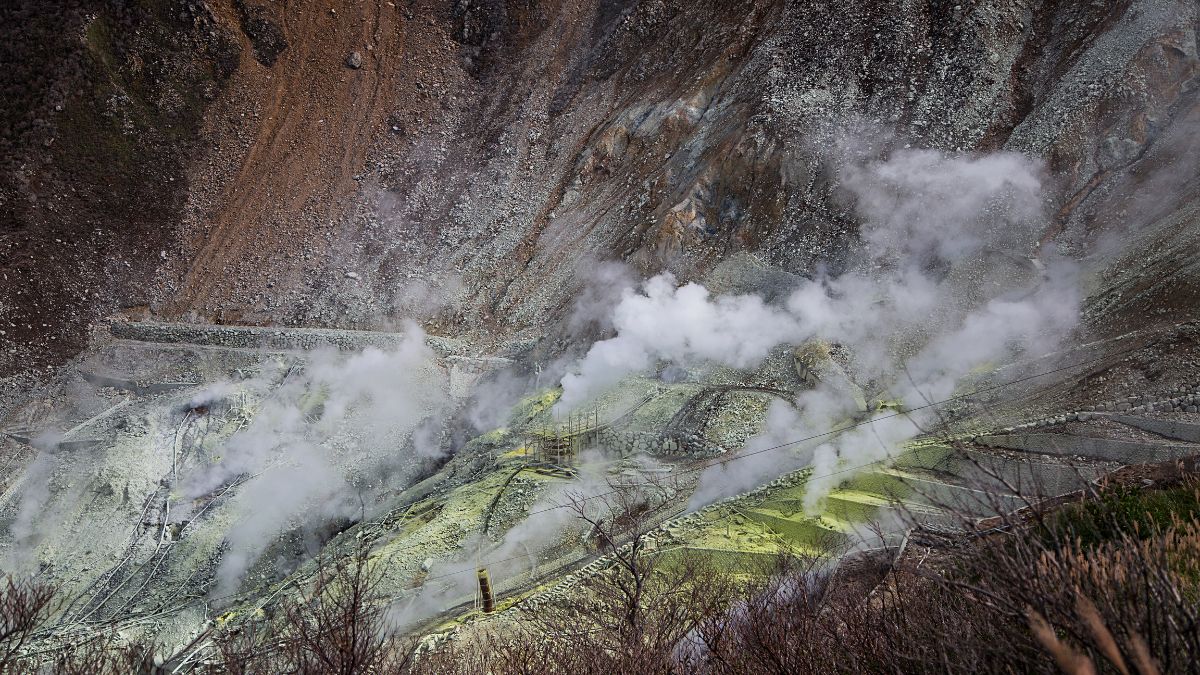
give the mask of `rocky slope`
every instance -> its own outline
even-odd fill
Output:
[[[1020,476],[1032,452],[1059,472],[1057,444],[1139,448],[1157,460],[1192,452],[1195,439],[1152,442],[1103,417],[1142,404],[1182,425],[1195,423],[1200,261],[1200,15],[1194,3],[1159,0],[1082,3],[1018,0],[910,3],[639,0],[368,0],[157,0],[131,4],[76,0],[72,5],[13,4],[3,9],[4,163],[0,177],[0,375],[12,375],[0,400],[0,450],[9,474],[0,484],[5,554],[63,585],[73,601],[47,638],[62,641],[110,623],[180,644],[235,615],[244,621],[312,572],[312,554],[366,540],[387,563],[387,590],[427,620],[470,593],[475,555],[522,563],[494,570],[502,592],[526,593],[592,558],[578,538],[530,543],[526,513],[565,479],[561,469],[529,472],[530,443],[550,432],[558,378],[538,376],[563,353],[585,348],[608,327],[580,323],[576,303],[617,284],[607,261],[623,262],[630,277],[668,271],[718,292],[754,292],[776,301],[804,279],[872,264],[861,193],[853,190],[857,160],[925,147],[968,158],[1006,149],[1038,163],[1041,203],[1023,205],[1044,228],[998,233],[967,260],[920,262],[963,308],[1017,287],[1067,257],[1082,277],[1083,323],[1060,352],[1022,364],[985,363],[967,377],[1018,387],[964,402],[956,439]],[[812,467],[779,468],[698,498],[712,459],[760,439],[778,400],[800,400],[826,374],[856,419],[895,406],[886,386],[858,376],[845,348],[823,349],[808,366],[782,340],[751,368],[637,369],[590,400],[623,447],[603,468],[623,477],[660,471],[657,463],[627,454],[652,453],[690,478],[660,504],[670,537],[704,552],[743,536],[738,556],[785,530],[801,543],[829,528],[804,502]],[[888,503],[888,488],[915,483],[975,495],[937,452],[836,487],[837,527]],[[756,515],[735,538],[721,509],[670,519],[722,496]],[[1107,452],[1091,458],[1095,474],[1135,459]],[[508,368],[537,395],[484,374]],[[419,319],[429,336],[404,328],[404,319]],[[901,217],[926,217],[918,198]],[[1057,378],[1025,380],[1048,368]]]
[[[695,279],[734,251],[752,251],[773,265],[804,276],[852,257],[856,218],[835,188],[848,128],[855,143],[910,144],[956,151],[1014,150],[1045,159],[1053,185],[1046,208],[1054,215],[1040,248],[1075,256],[1119,255],[1129,236],[1161,229],[1154,251],[1141,248],[1103,299],[1106,316],[1149,301],[1174,317],[1194,309],[1197,99],[1196,9],[1187,2],[1066,3],[1013,1],[915,4],[885,9],[874,3],[692,2],[300,2],[288,4],[211,1],[44,8],[38,2],[5,10],[6,31],[50,38],[34,48],[10,42],[9,98],[4,204],[4,371],[53,362],[80,347],[85,323],[120,307],[163,317],[238,323],[382,328],[416,314],[438,333],[541,334],[561,316],[593,260],[621,259],[646,275],[665,269]]]
[[[203,148],[202,129],[208,104],[229,92],[223,88],[242,60],[234,35],[213,26],[205,9],[196,3],[12,2],[0,9],[0,100],[0,276],[5,290],[0,297],[0,372],[7,374],[59,363],[85,346],[88,323],[121,307],[147,304],[151,295],[153,274],[176,239],[190,189],[189,168]]]

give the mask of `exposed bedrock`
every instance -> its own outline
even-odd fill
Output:
[[[695,280],[739,250],[796,275],[843,268],[854,261],[857,215],[836,185],[846,157],[907,145],[957,152],[1012,150],[1045,160],[1048,214],[1040,254],[1029,240],[984,255],[1020,270],[1052,249],[1114,261],[1097,283],[1089,317],[1100,329],[1131,324],[1124,316],[1148,302],[1163,320],[1195,309],[1197,64],[1195,4],[1162,0],[1117,3],[991,2],[898,6],[864,2],[646,2],[292,3],[284,16],[265,3],[211,0],[170,16],[86,17],[64,24],[65,39],[85,35],[92,51],[81,56],[113,89],[104,100],[131,100],[137,111],[101,110],[65,95],[80,76],[63,69],[32,132],[13,131],[11,156],[39,159],[6,169],[5,282],[23,290],[0,304],[0,327],[13,341],[0,351],[0,370],[11,372],[78,350],[86,323],[117,308],[189,321],[391,329],[403,318],[417,318],[435,335],[539,335],[561,318],[596,260],[621,259],[646,276],[665,269]],[[123,166],[115,181],[81,170],[97,157],[59,152],[100,130],[103,139],[135,133],[140,151],[174,153],[158,172]],[[82,213],[81,189],[140,206],[134,219]],[[185,124],[163,113],[187,105],[176,96],[193,75],[207,78]],[[176,33],[173,67],[145,74],[137,68]],[[137,246],[86,244],[84,235],[132,237]],[[107,274],[92,275],[86,254],[99,253]],[[117,19],[138,25],[132,39],[111,29]],[[1143,237],[1147,246],[1107,245]],[[345,66],[351,53],[361,55],[358,69]],[[962,275],[986,286],[986,275]]]

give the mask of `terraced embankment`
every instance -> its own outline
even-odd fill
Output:
[[[244,435],[285,410],[293,410],[310,434],[338,394],[320,379],[322,346],[352,359],[379,348],[381,354],[414,348],[403,335],[366,332],[117,322],[61,388],[7,420],[3,442],[11,467],[0,501],[9,528],[4,550],[43,565],[43,574],[61,583],[71,603],[44,639],[51,644],[113,625],[131,636],[152,635],[178,646],[184,658],[205,659],[210,642],[190,643],[209,625],[266,619],[276,604],[313,575],[312,541],[329,556],[343,555],[365,542],[385,573],[387,591],[413,621],[439,631],[470,623],[475,566],[490,567],[502,609],[520,610],[559,598],[608,565],[566,510],[544,521],[567,488],[592,494],[610,484],[663,483],[649,521],[651,546],[662,555],[692,555],[733,571],[758,569],[781,551],[819,553],[898,544],[907,536],[953,536],[983,519],[1076,491],[1126,463],[1187,457],[1196,452],[1196,387],[1143,394],[1142,398],[1047,414],[1045,399],[1066,399],[1060,392],[1174,342],[1185,328],[1146,332],[1077,347],[1055,357],[999,369],[975,391],[938,408],[955,419],[942,431],[866,466],[843,466],[844,475],[815,506],[806,500],[814,469],[802,469],[696,511],[688,507],[706,471],[754,458],[746,440],[760,432],[770,403],[793,399],[821,369],[780,348],[757,370],[707,369],[671,371],[671,377],[633,376],[596,399],[584,435],[607,454],[573,457],[568,467],[541,466],[532,442],[550,426],[556,390],[534,394],[512,408],[503,427],[473,438],[443,463],[427,464],[411,444],[411,426],[364,437],[372,416],[340,418],[335,432],[313,436],[336,471],[371,500],[297,529],[268,530],[255,546],[268,553],[234,586],[221,580],[231,551],[248,543],[238,538],[257,477],[287,470],[289,460],[233,469],[198,492],[182,477],[220,465]],[[467,395],[481,376],[510,364],[506,358],[475,356],[459,341],[427,337],[428,362],[415,367],[422,391],[452,393],[456,376]],[[804,453],[823,440],[815,437],[777,456],[804,467]],[[393,466],[397,480],[374,488],[373,466]],[[843,424],[838,434],[882,415],[906,413],[875,410]],[[320,502],[295,504],[297,515]],[[846,393],[856,410],[863,395]],[[30,504],[44,515],[30,521]]]

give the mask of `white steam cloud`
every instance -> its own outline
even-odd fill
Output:
[[[216,450],[219,460],[190,466],[180,475],[181,504],[198,504],[225,485],[241,478],[233,504],[235,521],[225,538],[226,548],[217,572],[218,585],[214,592],[220,596],[233,591],[243,574],[286,528],[301,528],[359,515],[369,501],[366,497],[385,487],[377,476],[385,473],[403,479],[415,459],[439,453],[438,439],[429,434],[414,433],[422,421],[441,412],[448,401],[445,384],[419,326],[410,325],[401,347],[389,353],[372,348],[349,356],[327,351],[313,354],[304,368],[248,383],[262,399],[249,424]],[[212,392],[224,396],[247,386],[216,385]],[[416,457],[402,452],[409,443]],[[282,375],[283,382],[275,386],[275,378]],[[185,511],[173,517],[188,518]]]
[[[1025,354],[1048,352],[1076,324],[1079,300],[1074,266],[1064,260],[1032,261],[1025,252],[1032,251],[1043,222],[1040,165],[1018,154],[1006,153],[979,157],[951,156],[932,150],[900,150],[885,159],[854,157],[855,147],[842,148],[841,185],[853,200],[862,221],[860,259],[851,271],[836,277],[822,276],[801,284],[782,304],[772,305],[755,295],[713,296],[699,283],[679,285],[670,274],[659,275],[624,293],[611,318],[617,336],[597,343],[564,378],[560,412],[578,406],[631,373],[645,371],[662,361],[684,364],[711,362],[742,369],[757,367],[775,347],[818,339],[845,347],[853,358],[855,376],[912,406],[951,395],[957,383],[974,369]],[[818,445],[768,452],[763,449],[826,431],[860,412],[843,390],[825,384],[800,396],[794,409],[782,404],[771,409],[765,433],[748,444],[745,451],[760,453],[713,469],[702,478],[693,506],[745,490],[792,469],[811,464],[814,476],[809,492],[810,508],[855,468],[892,457],[901,443],[918,433],[922,418],[892,418],[854,429]]]
[[[575,371],[567,374],[562,381],[564,392],[558,409],[569,410],[596,393],[613,385],[627,374],[645,370],[659,360],[686,363],[713,361],[741,368],[751,367],[760,362],[774,346],[786,341],[802,329],[789,313],[767,306],[760,297],[749,295],[713,298],[703,286],[693,283],[678,287],[672,274],[662,274],[643,284],[641,291],[626,290],[613,315],[613,325],[619,333],[616,337],[596,343]]]

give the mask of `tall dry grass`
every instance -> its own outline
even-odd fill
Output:
[[[365,548],[340,564],[323,566],[312,588],[276,608],[274,621],[233,631],[214,631],[206,668],[212,672],[257,673],[708,673],[719,675],[762,673],[1111,673],[1153,675],[1195,672],[1200,659],[1200,516],[1191,509],[1154,509],[1144,518],[1139,504],[1162,505],[1162,490],[1147,490],[1139,497],[1120,494],[1121,508],[1105,508],[1105,493],[1093,504],[1068,506],[993,528],[988,535],[930,545],[909,544],[904,553],[842,565],[832,575],[826,561],[791,557],[755,580],[735,579],[687,557],[665,556],[637,543],[647,529],[622,519],[592,519],[599,536],[620,562],[582,582],[562,600],[485,624],[431,653],[415,656],[416,639],[398,635],[389,627],[379,573]],[[159,672],[148,650],[99,639],[40,656],[27,653],[32,636],[52,612],[53,590],[10,580],[0,591],[0,672]],[[1193,484],[1171,487],[1184,504],[1197,495]]]

